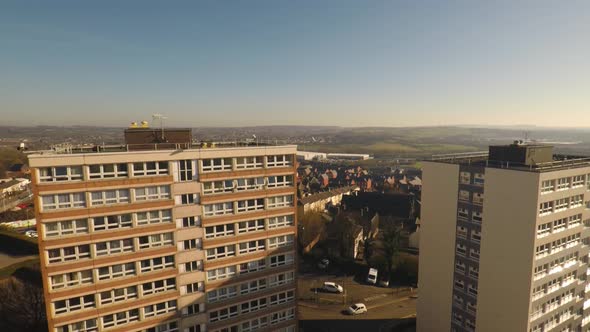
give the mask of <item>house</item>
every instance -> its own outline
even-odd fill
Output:
[[[358,188],[354,186],[345,186],[347,187],[337,188],[332,190],[309,195],[304,197],[300,198],[298,202],[298,212],[301,217],[306,213],[312,211],[321,212],[325,210],[330,206],[335,206],[340,204],[342,200],[343,195],[349,194],[353,191],[358,190]]]
[[[0,179],[0,198],[8,197],[18,192],[22,191],[26,189],[28,184],[30,184],[30,180],[21,178],[19,179]]]
[[[20,178],[25,177],[25,176],[30,174],[30,170],[29,167],[25,164],[12,164],[5,173],[7,178]]]

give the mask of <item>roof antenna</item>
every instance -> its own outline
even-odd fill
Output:
[[[165,142],[164,131],[163,125],[164,121],[163,120],[168,118],[161,114],[154,114],[153,113],[152,118],[154,121],[159,120],[160,124],[161,134],[161,138],[162,142]]]

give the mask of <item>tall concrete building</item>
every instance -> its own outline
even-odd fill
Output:
[[[590,238],[590,159],[553,154],[552,147],[516,142],[506,146],[491,146],[488,153],[438,156],[437,160],[424,163],[423,180],[419,275],[419,293],[417,319],[417,331],[504,331],[508,332],[575,331],[590,331],[590,284],[587,279]]]
[[[296,267],[295,146],[259,146],[255,144],[192,144],[190,130],[153,130],[146,127],[126,130],[126,144],[119,146],[97,146],[85,148],[63,147],[59,150],[29,156],[33,177],[41,262],[49,332],[131,331],[172,332],[296,331]]]

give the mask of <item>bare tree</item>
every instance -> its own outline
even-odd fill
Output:
[[[44,298],[43,289],[37,285],[29,281],[22,281],[14,277],[0,281],[0,321],[0,331],[16,331],[47,332],[47,325]]]
[[[299,221],[299,232],[298,236],[301,247],[305,249],[308,246],[319,237],[321,237],[325,231],[325,223],[324,219],[321,214],[322,213],[312,211],[306,213]]]
[[[388,273],[391,275],[394,267],[395,266],[395,262],[400,250],[400,242],[401,236],[399,227],[392,226],[385,229],[382,240],[383,244],[383,250]]]

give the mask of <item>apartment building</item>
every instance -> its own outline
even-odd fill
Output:
[[[82,148],[69,148],[30,155],[39,239],[39,246],[49,328],[50,332],[131,331],[154,332],[197,332],[296,331],[296,265],[295,146],[266,146],[247,144],[192,144],[190,130],[163,131],[146,128],[136,128],[126,130],[126,144],[119,146],[98,146]]]
[[[516,143],[504,146],[490,146],[489,152],[438,156],[424,163],[423,180],[419,275],[419,296],[417,310],[417,331],[513,331],[517,332],[574,331],[590,331],[590,290],[588,262],[590,244],[590,158],[554,155],[552,146]]]

